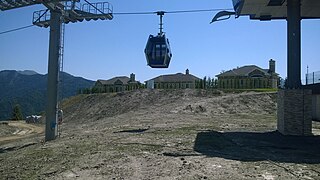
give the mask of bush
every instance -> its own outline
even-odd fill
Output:
[[[23,117],[20,106],[19,104],[16,104],[13,109],[12,116],[12,120],[22,120],[23,118]]]

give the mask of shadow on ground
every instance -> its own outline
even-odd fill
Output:
[[[311,164],[320,163],[320,136],[301,137],[293,136],[285,136],[276,131],[263,133],[251,132],[227,132],[207,131],[198,133],[194,145],[194,150],[197,152],[210,157],[218,157],[235,160],[244,161],[260,161],[267,160],[290,163],[306,163]]]
[[[131,130],[123,130],[115,132],[113,133],[142,133],[148,130],[149,129],[133,129]]]

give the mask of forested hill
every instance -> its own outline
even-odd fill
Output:
[[[47,75],[39,74],[33,71],[25,71],[5,70],[0,72],[0,120],[7,120],[11,118],[12,110],[15,104],[19,104],[21,108],[23,115],[25,116],[39,113],[45,110],[46,100],[47,79]],[[94,81],[88,80],[81,77],[76,77],[64,72],[60,74],[62,92],[60,97],[64,98],[76,95],[79,89],[88,88],[93,86]]]

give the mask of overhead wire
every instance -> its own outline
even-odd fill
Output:
[[[222,8],[219,8],[215,9],[206,9],[190,10],[185,10],[169,11],[163,11],[163,12],[168,14],[171,13],[171,14],[176,13],[189,13],[206,12],[222,11],[224,10],[228,11],[229,10],[234,10],[232,9]],[[142,15],[151,14],[155,14],[159,11],[150,11],[148,12],[125,12],[113,13],[111,14],[118,15]]]
[[[118,13],[111,13],[114,15],[145,15],[150,14],[154,14],[157,12],[120,12]]]
[[[9,30],[1,32],[0,31],[0,35],[3,34],[4,34],[20,30],[28,28],[35,26],[33,23],[32,25],[30,25],[22,27]],[[45,9],[47,10],[40,16],[38,18],[35,22],[40,20],[41,18],[42,17],[46,14],[49,9]]]
[[[3,34],[4,34],[16,31],[24,29],[29,28],[33,26],[36,26],[32,24],[33,25],[30,25],[22,27],[9,30],[1,32],[0,31],[0,35]]]
[[[219,11],[223,11],[234,10],[232,9],[222,8],[219,8],[215,9],[205,9],[191,10],[187,10],[173,11],[169,11],[164,13],[190,13],[205,12],[212,12]]]

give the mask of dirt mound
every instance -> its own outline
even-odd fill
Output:
[[[216,90],[194,90],[190,89],[178,90],[154,90],[144,89],[134,91],[109,94],[102,94],[82,95],[71,98],[65,101],[63,105],[64,106],[65,116],[67,120],[81,123],[88,120],[93,121],[126,113],[131,111],[142,110],[142,109],[155,111],[157,110],[165,112],[193,113],[220,114],[253,113],[274,113],[276,110],[276,93],[254,93],[254,92],[235,94],[225,94]]]

